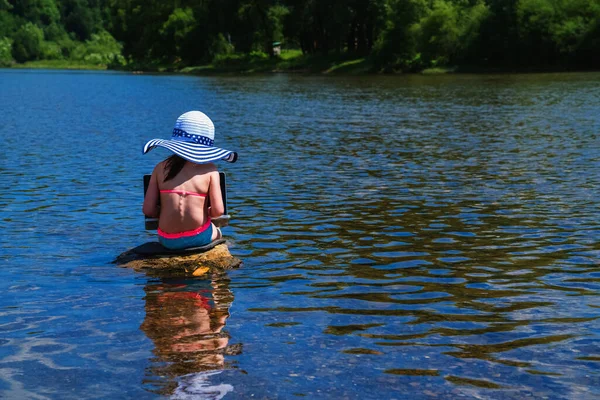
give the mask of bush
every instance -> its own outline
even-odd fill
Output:
[[[78,42],[74,41],[68,34],[60,39],[56,42],[59,46],[60,47],[63,58],[68,59],[70,59],[78,44]]]
[[[122,45],[118,42],[107,31],[102,31],[97,34],[92,34],[91,39],[83,43],[78,43],[71,54],[71,58],[75,60],[85,61],[85,62],[96,65],[125,65],[125,60],[121,53],[122,51]]]
[[[0,40],[0,66],[9,66],[13,62],[12,53],[12,41],[6,37],[2,37]]]
[[[56,60],[63,59],[63,53],[61,47],[58,43],[48,41],[44,41],[42,45],[42,59],[49,60]]]
[[[209,56],[213,61],[217,58],[231,54],[234,52],[234,48],[224,36],[220,32],[213,40],[209,48]]]
[[[12,54],[15,60],[22,63],[27,61],[39,59],[42,55],[42,50],[44,38],[43,30],[37,26],[31,23],[27,23],[19,28],[13,37]]]
[[[249,60],[252,61],[263,61],[269,59],[269,57],[267,53],[260,51],[251,51],[248,55]]]

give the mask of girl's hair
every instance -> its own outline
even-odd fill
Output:
[[[181,171],[185,164],[186,160],[177,155],[174,154],[167,159],[165,165],[165,175],[164,182],[166,182],[171,179],[172,179]]]

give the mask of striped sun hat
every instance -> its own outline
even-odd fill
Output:
[[[210,118],[200,111],[190,111],[181,115],[176,121],[171,140],[153,139],[144,144],[143,154],[145,154],[157,146],[165,148],[185,159],[194,163],[200,164],[215,161],[221,159],[232,163],[236,161],[238,157],[236,152],[214,147],[214,126]]]

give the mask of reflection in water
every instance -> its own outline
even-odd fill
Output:
[[[224,355],[239,354],[241,349],[240,345],[229,345],[229,334],[224,329],[234,297],[229,287],[229,278],[225,275],[215,274],[208,280],[190,280],[175,282],[162,281],[158,283],[150,283],[145,287],[146,315],[140,329],[154,342],[155,348],[153,352],[155,356],[151,361],[151,365],[147,370],[145,384],[151,392],[163,395],[171,395],[175,398],[187,398],[220,399],[234,388],[228,384],[210,385],[209,377],[229,367]]]

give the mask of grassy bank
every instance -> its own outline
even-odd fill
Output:
[[[265,53],[255,52],[248,54],[232,54],[216,57],[211,63],[200,65],[193,65],[169,64],[154,62],[141,63],[137,62],[128,64],[117,69],[138,73],[167,73],[201,75],[236,75],[270,73],[293,73],[341,75],[355,75],[383,73],[388,74],[402,73],[391,69],[381,70],[376,67],[371,59],[348,54],[316,55],[305,55],[299,50],[288,50],[282,52],[279,57],[270,58]],[[494,73],[532,73],[555,72],[572,72],[578,69],[560,68],[502,68],[462,66],[458,67],[441,67],[429,68],[416,72],[425,75],[438,75],[456,73],[473,73],[477,74]],[[100,70],[113,69],[109,66],[88,63],[81,61],[58,60],[42,60],[18,64],[12,64],[11,68],[86,70]]]
[[[220,74],[238,74],[271,73],[283,72],[287,73],[354,74],[361,74],[374,72],[373,65],[367,58],[345,55],[332,55],[326,56],[318,55],[305,55],[299,50],[282,51],[279,57],[271,58],[263,53],[255,52],[248,54],[231,54],[217,57],[210,63],[201,65],[183,66],[172,64],[168,65],[153,63],[133,63],[124,68],[131,71],[158,72],[166,72],[201,75]]]
[[[303,55],[300,50],[283,51],[279,57],[271,58],[264,53],[238,54],[233,54],[217,57],[210,63],[199,65],[192,65],[168,64],[156,62],[133,62],[117,69],[134,72],[165,73],[175,73],[201,75],[226,74],[289,73],[330,74],[362,74],[375,72],[372,64],[368,58],[345,55]],[[97,70],[112,69],[108,66],[68,60],[38,60],[21,64],[15,63],[9,66],[12,68],[31,69]]]
[[[11,68],[30,69],[57,69],[80,70],[106,70],[108,66],[75,61],[63,60],[39,60],[37,61],[32,61],[20,64],[15,63],[11,65]]]

